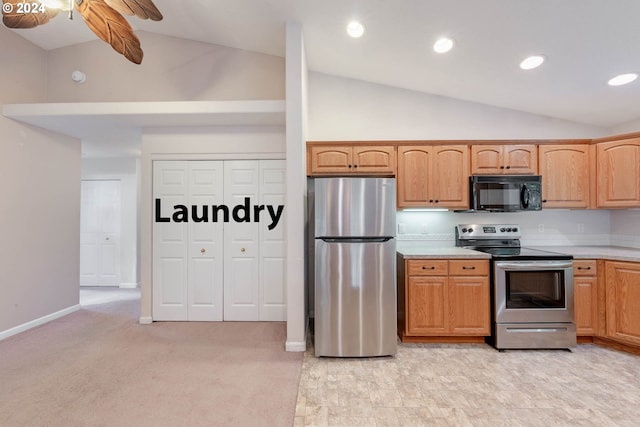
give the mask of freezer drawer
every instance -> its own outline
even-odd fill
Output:
[[[346,241],[332,242],[316,239],[315,248],[316,256],[315,273],[315,356],[356,357],[393,355],[397,352],[396,303],[396,269],[395,260],[396,244],[395,239],[391,238],[384,242],[350,242]]]

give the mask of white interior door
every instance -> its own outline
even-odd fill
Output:
[[[174,205],[187,203],[188,179],[188,161],[153,161],[153,168],[153,275],[152,280],[153,320],[188,320],[188,263],[187,259],[188,237],[188,223],[179,223],[172,220],[167,222],[159,222],[158,218],[171,218],[174,211]]]
[[[81,231],[80,254],[80,286],[119,286],[120,282],[119,271],[120,214],[121,205],[120,188],[120,180],[82,180],[81,185]]]
[[[282,160],[260,160],[260,203],[273,209],[272,214],[263,211],[259,227],[260,255],[260,283],[259,292],[260,310],[259,321],[286,321],[285,273],[286,261],[285,219],[286,213],[283,207],[277,223],[272,218],[278,211],[279,205],[284,207],[286,179],[286,162]],[[275,226],[270,230],[271,225]]]
[[[188,320],[197,321],[223,321],[223,229],[224,223],[220,217],[214,223],[213,219],[214,212],[212,206],[221,204],[223,200],[223,161],[189,161],[189,193],[188,202],[190,207],[196,206],[195,219],[193,212],[190,219],[188,235],[189,240],[188,257],[189,261],[188,282]]]
[[[259,264],[260,260],[259,247],[259,223],[251,221],[255,217],[253,205],[259,204],[259,161],[251,161],[225,161],[224,168],[224,201],[229,209],[230,221],[225,225],[224,248],[225,253],[224,266],[224,320],[231,321],[259,321]]]

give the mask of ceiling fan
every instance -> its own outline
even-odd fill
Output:
[[[39,0],[34,1],[20,0],[2,0],[3,22],[6,27],[24,29],[46,24],[52,18],[56,16],[61,9],[69,10],[69,16],[71,20],[74,7],[79,12],[87,25],[99,38],[108,43],[119,53],[123,55],[130,61],[137,64],[141,63],[143,55],[139,40],[129,23],[123,15],[134,15],[142,19],[150,19],[154,21],[161,21],[164,17],[151,0]]]

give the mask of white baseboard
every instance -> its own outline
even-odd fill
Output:
[[[287,352],[305,352],[306,350],[306,342],[287,341],[285,345],[285,348]]]
[[[152,324],[153,322],[153,321],[152,317],[148,317],[144,316],[146,317],[140,317],[139,319],[139,323],[142,324]]]
[[[125,289],[134,289],[139,287],[138,283],[120,283],[119,287]]]
[[[34,320],[25,323],[4,331],[0,331],[0,341],[20,333],[49,322],[65,316],[81,309],[81,306],[78,304],[67,308],[50,314]]]

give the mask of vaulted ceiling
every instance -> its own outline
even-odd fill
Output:
[[[285,54],[285,24],[288,20],[302,23],[309,70],[502,107],[604,127],[609,127],[640,118],[640,79],[628,85],[615,87],[606,85],[610,78],[620,73],[640,72],[640,1],[635,0],[347,0],[153,0],[165,17],[159,22],[129,20],[135,29],[281,56]],[[45,26],[17,32],[46,50],[96,39],[78,17],[72,22],[59,15]],[[531,54],[542,54],[547,58],[542,67],[524,72],[519,67],[520,61]],[[442,35],[455,39],[454,49],[446,54],[435,54],[431,45]],[[346,23],[357,18],[365,27],[364,37],[351,39],[345,32]]]

